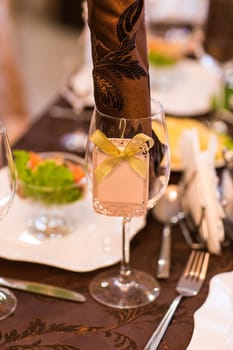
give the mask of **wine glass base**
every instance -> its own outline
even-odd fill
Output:
[[[88,137],[86,132],[81,130],[76,130],[76,131],[65,134],[62,138],[61,141],[62,146],[67,150],[71,151],[75,151],[81,153],[85,151],[85,149]]]
[[[17,304],[17,300],[14,294],[7,289],[3,288],[1,288],[0,291],[0,320],[2,320],[6,318],[15,311]]]
[[[93,298],[100,303],[108,306],[121,309],[128,308],[135,308],[143,306],[153,302],[159,295],[160,289],[158,282],[150,275],[142,271],[132,270],[127,282],[123,282],[119,274],[119,270],[115,270],[113,271],[107,271],[100,274],[90,283],[90,293]]]
[[[67,235],[73,231],[74,227],[74,223],[72,219],[64,215],[63,211],[58,209],[52,209],[46,211],[42,211],[34,217],[30,218],[27,223],[28,229],[30,234],[40,240],[49,239],[59,239]]]

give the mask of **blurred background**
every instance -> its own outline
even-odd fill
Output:
[[[81,4],[81,0],[32,0],[7,0],[11,7],[13,17],[14,34],[14,38],[16,42],[17,58],[25,90],[27,107],[30,115],[38,115],[46,104],[53,98],[60,87],[64,82],[71,71],[79,66],[82,58],[82,41],[79,40],[81,30],[83,26]],[[6,0],[0,0],[1,2]]]

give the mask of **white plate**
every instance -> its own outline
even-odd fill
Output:
[[[233,350],[233,271],[231,272],[222,273],[213,277],[210,282],[210,287],[208,296],[206,300],[199,310],[194,315],[194,332],[190,343],[187,350],[199,350],[203,349],[220,350]]]
[[[211,107],[211,100],[215,95],[219,95],[221,87],[221,72],[217,69],[210,69],[203,65],[198,61],[188,59],[184,59],[176,64],[173,68],[166,72],[161,72],[161,74],[166,74],[170,75],[170,80],[168,86],[160,89],[153,88],[153,80],[156,81],[156,74],[160,74],[159,69],[155,70],[151,67],[150,74],[152,84],[151,91],[151,95],[153,99],[160,101],[163,106],[166,113],[169,114],[184,117],[196,116],[204,114],[210,111]]]
[[[40,263],[57,267],[73,271],[85,272],[111,265],[119,261],[121,257],[121,218],[109,217],[102,215],[96,214],[92,208],[91,202],[89,197],[71,206],[77,221],[77,227],[74,232],[60,239],[49,239],[39,240],[31,236],[27,230],[26,223],[28,217],[32,211],[31,206],[25,201],[16,196],[13,204],[10,210],[0,223],[0,257],[13,260]],[[132,219],[129,239],[133,237],[145,224],[145,218],[140,217]],[[4,186],[4,178],[0,170],[0,180],[1,186]]]

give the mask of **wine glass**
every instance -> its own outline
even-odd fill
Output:
[[[84,153],[87,140],[87,134],[85,124],[87,121],[89,124],[89,117],[82,112],[85,110],[93,107],[93,98],[92,67],[91,42],[90,37],[90,32],[87,21],[87,1],[83,1],[82,6],[82,16],[84,24],[81,35],[81,39],[84,47],[82,51],[83,59],[82,65],[70,75],[67,82],[60,91],[61,95],[72,108],[72,112],[68,113],[61,107],[57,107],[61,111],[60,115],[64,118],[69,118],[69,114],[74,123],[73,130],[64,134],[61,139],[61,144],[64,148],[66,150],[73,152]]]
[[[9,142],[5,126],[0,122],[0,176],[1,180],[0,193],[0,220],[6,215],[13,201],[15,193],[16,185],[16,174],[15,167]],[[17,301],[15,296],[9,290],[4,288],[0,288],[0,320],[4,319],[10,315],[15,309],[17,305]]]
[[[95,108],[91,122],[86,153],[87,176],[89,185],[91,189],[93,206],[96,212],[105,215],[122,217],[122,257],[120,270],[106,271],[98,275],[90,284],[90,292],[93,298],[102,304],[117,308],[132,308],[145,305],[154,301],[158,295],[160,290],[158,282],[153,277],[143,271],[131,270],[129,263],[129,242],[127,238],[127,230],[129,229],[130,219],[137,216],[145,215],[148,208],[152,208],[163,194],[168,184],[170,173],[170,154],[165,116],[161,104],[152,100],[151,105],[152,114],[147,117],[136,119],[128,119],[119,115],[119,119],[102,113]]]

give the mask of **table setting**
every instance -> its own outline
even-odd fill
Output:
[[[1,130],[4,167],[0,168],[0,181],[5,192],[0,192],[0,260],[1,264],[0,283],[0,349],[5,350],[87,350],[92,349],[151,350],[155,349],[194,350],[210,347],[215,350],[233,349],[233,263],[231,195],[233,191],[232,154],[232,125],[224,122],[225,129],[220,131],[213,127],[221,114],[216,115],[210,105],[213,89],[206,95],[199,93],[203,99],[198,108],[198,92],[192,107],[187,101],[175,104],[176,96],[172,97],[170,106],[161,97],[165,90],[157,91],[149,81],[151,74],[145,38],[146,32],[144,1],[136,1],[113,3],[103,0],[96,2],[88,0],[87,16],[90,31],[88,56],[92,54],[91,67],[85,64],[85,70],[73,73],[72,100],[64,93],[66,86],[15,144],[10,146],[4,125]],[[85,136],[82,147],[68,148],[63,136],[74,133],[74,121]],[[77,89],[79,81],[90,83],[89,99],[83,98]],[[195,62],[184,59],[181,64],[195,66]],[[197,76],[196,86],[200,86],[202,73]],[[213,79],[220,79],[218,66]],[[214,95],[223,86],[219,80]],[[82,102],[77,106],[73,97]]]

